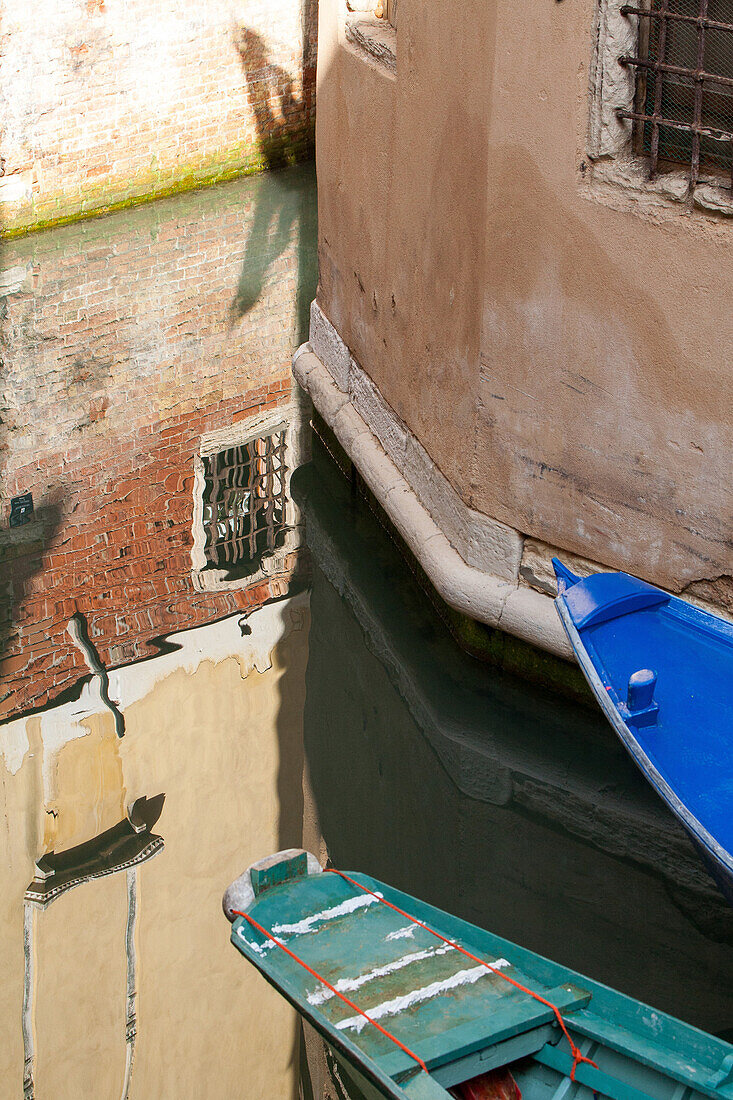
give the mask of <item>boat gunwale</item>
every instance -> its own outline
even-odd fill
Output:
[[[567,1021],[570,1029],[625,1057],[714,1100],[726,1094],[721,1087],[710,1084],[725,1060],[733,1055],[733,1045],[670,1015],[534,952],[416,898],[363,873],[349,872],[361,885],[384,892],[385,898],[399,905],[419,905],[421,919],[432,920],[438,927],[447,920],[450,933],[457,942],[464,942],[478,950],[507,957],[517,969],[534,982],[556,985],[580,980],[591,994],[590,1006],[570,1013]],[[267,957],[259,957],[244,934],[247,919],[239,916],[232,928],[231,941],[277,990],[310,1022],[329,1044],[356,1063],[376,1086],[392,1088],[387,1097],[404,1100],[404,1094],[394,1080],[382,1074],[376,1061],[329,1023],[322,1013],[313,1010],[304,993],[290,992],[275,980],[275,972],[264,969]],[[666,1024],[671,1032],[665,1046],[659,1043],[660,1024]],[[621,1008],[625,1010],[622,1023],[611,1022],[606,1017]],[[285,883],[274,889],[290,892],[291,886]],[[645,1011],[652,1019],[631,1019]],[[607,1015],[601,1015],[593,1008],[607,1008]],[[670,1055],[675,1064],[665,1061]]]

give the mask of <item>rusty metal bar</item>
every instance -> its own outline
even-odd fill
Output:
[[[622,66],[631,65],[649,70],[660,71],[689,78],[699,84],[706,83],[713,83],[733,88],[733,78],[707,72],[701,69],[694,69],[677,66],[666,63],[661,64],[643,59],[623,55],[619,58],[619,62]]]
[[[669,20],[697,24],[703,23],[704,27],[733,32],[733,24],[713,20],[706,17],[702,19],[698,16],[692,16],[667,11],[666,16],[658,9],[652,8],[648,9],[625,4],[620,10],[621,14],[625,16],[633,15],[653,19],[665,18]]]
[[[733,136],[730,132],[713,129],[709,127],[700,126],[698,130],[699,134],[712,140],[729,143],[733,142]],[[694,123],[683,123],[676,120],[667,119],[660,115],[656,120],[657,124],[661,127],[668,127],[690,133],[695,133]],[[618,117],[640,122],[654,122],[654,117],[641,112],[630,111],[620,108],[615,111]]]
[[[699,130],[702,120],[703,81],[700,75],[697,79],[695,90],[693,143],[692,150],[690,182],[691,194],[696,185],[699,177],[700,151],[700,134]],[[698,24],[697,35],[697,73],[702,74],[704,65],[706,34],[706,29],[702,24]],[[708,8],[708,0],[699,0],[699,16],[701,20],[707,16]],[[733,87],[733,79],[729,83]]]
[[[652,133],[650,153],[650,178],[655,179],[658,163],[659,138],[660,134],[658,119],[661,115],[663,88],[663,78],[659,68],[660,64],[664,63],[665,57],[667,30],[667,21],[665,17],[668,11],[668,0],[661,0],[660,12],[662,19],[660,25],[655,70],[655,84],[654,119],[652,123]]]

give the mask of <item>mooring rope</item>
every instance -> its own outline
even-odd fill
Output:
[[[341,871],[334,868],[326,868],[328,872],[335,873],[365,893],[369,894],[413,923],[421,927],[429,933],[454,948],[463,955],[487,968],[493,973],[552,1010],[561,1029],[570,1046],[573,1058],[573,1063],[570,1076],[571,1081],[575,1081],[575,1073],[579,1063],[587,1063],[597,1069],[597,1064],[590,1058],[583,1054],[573,1040],[559,1008],[536,992],[523,985],[515,979],[470,952],[454,941],[449,939],[426,924],[403,910]]]
[[[405,1052],[409,1057],[413,1059],[426,1074],[429,1072],[423,1060],[395,1036],[373,1019],[362,1009],[339,991],[326,979],[247,913],[240,911],[232,910],[233,914],[244,918],[263,935],[277,945],[300,965],[344,1002],[348,1006],[356,1012]]]

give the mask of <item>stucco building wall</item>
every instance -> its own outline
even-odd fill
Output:
[[[392,69],[346,34],[351,17],[338,0],[320,0],[318,122],[320,309],[402,428],[420,443],[454,490],[459,504],[515,530],[532,554],[547,544],[613,568],[626,569],[677,592],[702,581],[706,597],[727,605],[733,571],[733,492],[730,479],[733,426],[730,354],[733,320],[727,306],[733,287],[729,220],[647,189],[608,180],[608,162],[587,157],[596,4],[516,3],[441,5],[401,0]]]
[[[14,0],[5,6],[0,41],[0,187],[0,215],[7,230],[38,226],[138,198],[289,161],[305,152],[311,144],[315,105],[314,95],[317,0],[177,0],[38,0],[32,4]]]

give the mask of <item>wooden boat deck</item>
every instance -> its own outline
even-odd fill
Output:
[[[568,1089],[600,1092],[616,1100],[679,1100],[698,1094],[733,1100],[733,1050],[730,1046],[572,972],[364,876],[354,874],[354,884],[334,873],[304,874],[263,888],[245,910],[273,939],[240,915],[232,927],[232,942],[384,1097],[447,1098],[446,1089],[492,1068],[512,1063],[525,1096],[564,1096]],[[488,964],[478,963],[362,890],[355,883],[382,896]],[[575,1082],[569,1082],[574,1059],[551,1006],[557,1006],[578,1047],[598,1064],[579,1063]],[[351,1006],[300,964],[304,963],[351,1002]],[[509,982],[508,977],[544,999],[540,1000]],[[353,1006],[390,1033],[382,1033]],[[288,955],[275,939],[295,954],[300,962]],[[729,1072],[722,1064],[731,1057]]]

